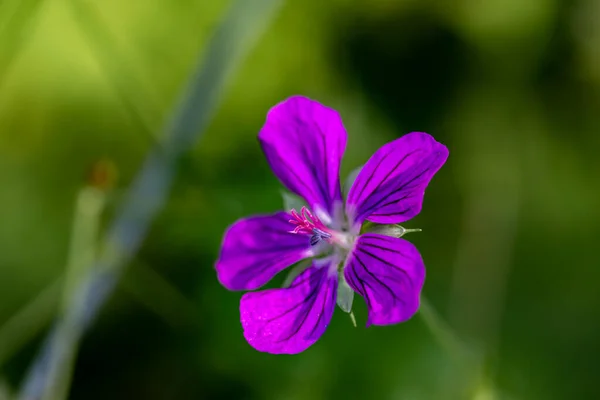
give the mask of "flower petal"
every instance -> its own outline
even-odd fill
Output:
[[[317,102],[301,96],[293,96],[270,109],[266,122],[258,136],[260,143],[268,161],[275,174],[289,190],[304,198],[315,212],[325,212],[331,217],[334,213],[335,202],[341,203],[341,192],[339,178],[340,163],[345,149],[347,136],[340,117],[336,111],[324,106]]]
[[[289,213],[281,212],[272,215],[257,216],[239,220],[229,227],[225,233],[219,258],[216,263],[216,268],[219,281],[227,288],[231,290],[253,290],[263,285],[279,272],[289,266],[311,255],[310,236],[297,234],[288,232],[295,227],[288,222],[292,217]]]
[[[388,325],[406,321],[414,315],[419,306],[420,293],[424,283],[425,275],[425,267],[421,257],[415,246],[406,240],[375,234],[367,233],[359,237],[344,269],[344,275],[349,285],[365,298],[369,311],[367,326],[372,324],[379,325]]]
[[[245,294],[242,298],[240,304],[241,321],[244,331],[244,335],[249,344],[260,351],[276,354],[295,354],[303,351],[316,342],[326,329],[331,319],[336,304],[337,278],[336,264],[327,264],[319,267],[314,264],[295,279],[289,288],[273,289]]]
[[[365,219],[376,223],[387,224],[401,223],[416,216],[421,210],[425,188],[434,175],[445,162],[448,156],[448,151],[446,147],[436,141],[429,134],[418,132],[413,132],[383,146],[372,156],[362,169],[349,192],[347,203],[347,213],[354,224],[359,224]]]

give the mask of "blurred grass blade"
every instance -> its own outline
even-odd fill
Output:
[[[66,2],[70,7],[73,17],[84,37],[91,51],[110,85],[134,126],[145,135],[151,144],[155,144],[155,139],[157,127],[157,118],[160,114],[156,99],[153,93],[149,93],[148,85],[142,84],[134,67],[131,59],[126,56],[125,52],[120,50],[118,41],[112,34],[102,20],[95,3],[78,0],[70,0]]]
[[[44,400],[66,399],[71,378],[73,365],[77,350],[76,341],[72,339],[77,337],[81,328],[73,318],[73,314],[69,312],[70,304],[76,300],[76,289],[87,273],[86,269],[91,267],[95,257],[100,218],[106,202],[106,192],[93,186],[86,186],[78,194],[73,225],[71,233],[71,239],[61,309],[58,320],[55,326],[57,331],[57,345],[61,350],[62,357],[54,359],[48,366],[49,374],[55,377],[51,385],[47,386],[44,395]]]
[[[76,289],[87,272],[85,268],[89,268],[94,261],[98,237],[100,218],[106,202],[106,191],[90,186],[85,186],[79,193],[77,199],[75,216],[72,229],[72,235],[66,270],[66,276],[61,307],[61,312],[66,313]]]
[[[455,333],[439,315],[427,299],[422,294],[419,310],[419,314],[427,326],[434,337],[442,347],[455,361],[462,364],[463,363],[468,362],[472,355],[467,347],[460,341]]]
[[[20,51],[24,48],[24,44],[34,31],[33,27],[33,23],[38,16],[42,5],[42,0],[22,0],[17,2],[13,10],[10,9],[11,3],[2,4],[1,12],[3,17],[6,15],[5,19],[0,20],[0,92],[10,72],[11,67],[17,58]]]
[[[60,295],[63,284],[62,277],[52,283],[18,311],[0,327],[0,367],[26,344],[36,337],[44,329],[46,329],[54,317],[59,306]]]
[[[264,29],[268,26],[268,22],[284,0],[238,0],[233,3],[228,16],[222,23],[209,44],[197,73],[192,79],[174,117],[165,132],[170,139],[169,144],[177,146],[175,149],[178,153],[192,146],[198,135],[207,125],[224,91],[231,80],[231,76],[242,61],[248,49],[252,47]]]
[[[148,309],[158,315],[167,323],[174,327],[178,328],[191,326],[199,321],[199,313],[194,303],[186,298],[181,292],[158,273],[149,266],[141,263],[136,260],[132,264],[128,270],[126,275],[121,280],[119,288],[131,296]]]
[[[0,377],[0,400],[9,400],[13,398],[9,385],[2,379]]]
[[[3,365],[49,326],[61,307],[61,294],[65,293],[64,277],[60,276],[7,320],[0,328],[0,368]],[[149,266],[136,263],[135,268],[128,270],[128,276],[124,278],[120,288],[150,310],[160,316],[168,323],[174,326],[188,326],[198,322],[198,313],[194,304],[188,300],[163,278],[155,272],[151,270]]]
[[[215,33],[173,116],[167,125],[160,144],[151,152],[131,186],[124,204],[118,212],[103,243],[103,252],[75,293],[63,318],[73,325],[68,332],[61,331],[58,325],[51,331],[41,351],[30,370],[21,391],[21,399],[38,400],[56,381],[56,369],[50,367],[64,362],[66,354],[62,344],[68,341],[72,349],[76,349],[82,334],[93,320],[101,306],[112,291],[124,268],[138,249],[153,219],[164,203],[170,187],[176,163],[183,152],[191,147],[209,122],[232,74],[280,4],[281,0],[238,0],[233,3],[229,12]]]

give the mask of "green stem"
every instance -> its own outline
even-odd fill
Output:
[[[50,365],[53,374],[56,378],[52,385],[47,386],[42,398],[46,400],[59,400],[66,399],[70,385],[75,357],[77,352],[76,341],[72,338],[77,337],[80,328],[73,319],[68,311],[71,304],[76,301],[77,289],[87,273],[95,258],[96,246],[101,213],[104,208],[107,193],[94,187],[87,186],[83,188],[78,194],[74,217],[64,286],[59,319],[57,326],[57,339],[62,343],[63,356],[59,361]]]

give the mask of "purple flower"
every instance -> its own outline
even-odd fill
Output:
[[[409,220],[420,212],[425,189],[433,176],[443,165],[448,155],[448,149],[425,133],[413,132],[382,146],[363,166],[351,187],[344,203],[339,178],[340,163],[345,149],[347,135],[338,112],[305,97],[294,96],[273,107],[258,137],[269,164],[285,187],[305,200],[307,205],[299,213],[294,210],[239,220],[226,230],[216,268],[219,281],[229,290],[253,290],[260,287],[285,268],[305,259],[312,259],[287,287],[243,294],[240,305],[241,320],[246,340],[257,350],[272,353],[295,354],[307,349],[323,334],[331,319],[336,303],[346,312],[351,312],[353,293],[357,292],[365,298],[369,313],[367,325],[387,325],[406,321],[417,311],[425,274],[424,264],[416,247],[400,237],[406,231],[396,224]],[[374,231],[360,234],[362,225],[366,221],[379,224]]]

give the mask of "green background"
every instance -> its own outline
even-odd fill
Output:
[[[476,0],[322,1],[286,1],[272,19],[260,24],[265,31],[230,80],[208,129],[179,163],[174,187],[142,247],[80,347],[70,399],[591,399],[600,396],[598,384],[600,347],[600,263],[596,248],[600,231],[600,5],[597,0]],[[107,194],[100,230],[104,230],[164,124],[229,3],[185,0],[77,1],[7,0],[0,2],[0,399],[17,389],[58,309],[78,193],[88,182],[89,170],[101,160],[112,164],[119,178]],[[297,356],[275,356],[256,352],[242,337],[238,308],[240,294],[219,286],[213,266],[224,229],[239,217],[281,209],[281,188],[261,153],[256,136],[270,107],[292,94],[304,94],[340,111],[349,136],[342,168],[342,177],[366,161],[378,147],[410,131],[427,131],[451,150],[449,160],[428,186],[422,213],[404,226],[424,230],[406,237],[420,249],[428,269],[424,293],[433,311],[397,326],[364,328],[367,310],[361,297],[354,298],[358,328],[338,309],[325,335],[307,351]]]

